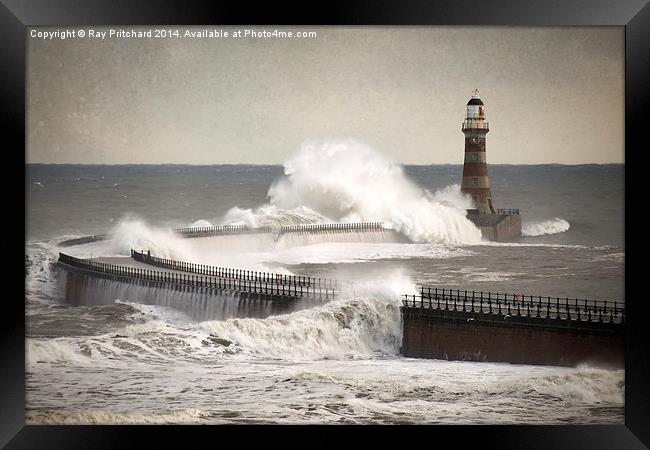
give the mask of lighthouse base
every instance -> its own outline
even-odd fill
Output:
[[[491,241],[502,242],[509,242],[517,240],[521,237],[521,217],[518,213],[511,213],[512,210],[504,210],[509,212],[500,213],[497,209],[497,213],[489,214],[479,213],[478,210],[468,210],[467,218],[471,221],[481,230],[483,238]]]

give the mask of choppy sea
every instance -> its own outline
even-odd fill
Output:
[[[438,287],[624,301],[623,165],[489,166],[494,202],[498,208],[520,208],[525,234],[517,243],[499,244],[484,242],[460,212],[466,206],[457,186],[462,168],[456,165],[400,167],[362,149],[356,157],[332,158],[336,151],[308,150],[281,166],[222,165],[218,166],[135,166],[27,165],[26,320],[27,423],[294,423],[478,423],[624,423],[624,371],[582,366],[572,368],[416,359],[401,357],[400,295],[414,291],[421,284]],[[106,303],[66,304],[56,263],[59,250],[82,257],[126,255],[138,246],[162,255],[208,264],[344,279],[358,283],[359,290],[319,306],[265,319],[246,318],[198,320],[195,315],[169,306],[139,302],[138,290]],[[331,242],[321,237],[273,242],[238,237],[219,238],[213,246],[194,246],[168,232],[169,228],[214,224],[310,223],[372,219],[393,224],[414,242]],[[67,238],[110,232],[111,240],[63,249],[57,245]]]

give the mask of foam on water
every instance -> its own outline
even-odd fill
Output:
[[[108,424],[112,425],[129,424],[188,424],[201,423],[203,419],[211,415],[207,412],[194,408],[186,408],[178,411],[160,414],[122,413],[107,411],[94,411],[80,412],[69,414],[65,414],[58,412],[28,412],[26,419],[27,423],[37,425],[57,424],[64,425],[73,425],[82,424],[95,425]]]
[[[210,227],[214,226],[210,222],[206,220],[201,219],[196,221],[195,221],[188,225],[188,228],[199,228]]]
[[[570,223],[564,219],[558,218],[553,218],[555,219],[529,223],[524,223],[522,226],[522,236],[537,236],[555,234],[568,231],[570,227]]]
[[[28,339],[28,362],[32,365],[42,362],[67,362],[85,366],[92,358],[96,363],[103,362],[113,366],[118,361],[150,359],[175,361],[188,359],[206,361],[233,354],[244,354],[253,358],[295,360],[341,359],[353,357],[370,357],[376,353],[397,355],[401,341],[401,320],[399,310],[399,297],[405,292],[415,292],[415,286],[398,271],[382,276],[383,285],[372,279],[344,286],[339,300],[289,314],[262,319],[246,318],[221,321],[193,322],[185,315],[171,308],[126,302],[147,317],[143,323],[129,324],[110,333],[86,337],[62,338],[54,340]],[[226,352],[221,342],[229,342]]]
[[[85,366],[71,371],[69,367],[51,365],[42,370],[49,374],[66,369],[66,380],[56,386],[62,400],[43,403],[41,398],[30,399],[41,406],[26,413],[29,423],[323,423],[521,423],[562,423],[579,419],[581,423],[616,423],[621,420],[624,395],[624,371],[608,371],[586,367],[567,368],[484,363],[469,363],[414,359],[389,356],[377,356],[371,359],[291,361],[232,359],[225,364],[185,363],[181,366],[173,365],[152,366],[141,359],[133,359],[128,369],[111,372],[111,381],[97,390],[94,378],[105,370],[102,366]],[[127,404],[114,404],[114,398],[124,393],[138,398],[138,411],[134,412]],[[618,415],[598,416],[598,408],[621,411]],[[95,399],[106,398],[112,406],[99,409]],[[74,393],[88,390],[96,392],[95,397],[87,399]],[[158,398],[175,398],[174,402],[168,406]],[[56,408],[57,403],[66,403],[66,408]],[[157,396],[149,397],[148,392],[156,392]]]
[[[110,232],[111,238],[110,242],[112,251],[124,255],[130,255],[130,250],[135,249],[150,250],[152,254],[162,258],[190,261],[193,257],[191,247],[188,240],[176,234],[170,229],[159,228],[149,225],[144,221],[135,217],[130,216],[121,220]]]
[[[70,342],[68,338],[54,339],[42,339],[28,338],[26,348],[26,360],[28,366],[33,366],[37,364],[45,362],[52,363],[70,363],[77,365],[86,366],[93,363],[90,357],[81,353],[76,345]]]
[[[305,206],[300,205],[290,209],[283,209],[274,204],[267,204],[259,207],[254,210],[250,209],[243,209],[235,206],[228,211],[221,220],[221,225],[246,225],[252,227],[297,225],[306,224],[330,223],[334,221]]]
[[[299,247],[292,247],[272,252],[249,254],[250,258],[261,261],[271,261],[284,264],[296,264],[355,263],[388,259],[409,259],[420,258],[439,259],[473,255],[470,249],[451,246],[423,244],[375,243],[321,243]]]

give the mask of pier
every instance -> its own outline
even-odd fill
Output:
[[[152,256],[131,249],[131,254],[134,261],[144,263],[143,266],[128,263],[128,258],[104,258],[108,261],[113,261],[118,263],[105,262],[102,258],[95,260],[83,259],[60,253],[58,263],[68,268],[80,270],[93,275],[107,277],[128,282],[133,281],[140,281],[160,284],[181,286],[198,289],[219,290],[231,290],[249,294],[257,294],[268,298],[281,297],[295,298],[312,297],[327,301],[337,294],[337,284],[335,280],[239,270],[164,259]],[[158,269],[148,269],[147,264],[158,267]]]
[[[529,295],[497,293],[422,287],[418,295],[404,295],[401,308],[404,330],[401,353],[405,356],[449,360],[482,361],[569,366],[585,363],[621,368],[624,364],[625,306],[616,302]]]
[[[311,234],[324,233],[344,233],[361,232],[384,231],[395,231],[391,228],[387,227],[382,222],[355,222],[349,223],[305,224],[294,225],[249,227],[248,225],[229,225],[205,227],[191,227],[174,229],[171,231],[185,238],[195,238],[217,236],[241,235],[252,234],[270,234],[274,235],[276,241],[281,235],[292,233],[307,233]],[[110,234],[99,234],[72,239],[61,242],[58,246],[65,247],[76,246],[109,239]]]
[[[329,279],[250,271],[190,263],[159,258],[133,249],[130,257],[83,259],[60,253],[58,262],[62,283],[62,295],[66,302],[76,305],[91,305],[111,303],[117,299],[174,307],[199,320],[209,320],[250,317],[263,318],[273,315],[283,314],[320,305],[337,297],[339,293],[339,282]]]
[[[380,222],[353,222],[351,223],[302,224],[296,225],[272,226],[250,227],[245,225],[221,226],[176,229],[173,231],[186,237],[197,237],[234,234],[245,234],[268,233],[279,235],[289,233],[312,233],[335,232],[359,232],[388,229]]]

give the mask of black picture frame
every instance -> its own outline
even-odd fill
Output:
[[[647,0],[570,0],[541,2],[533,0],[486,1],[478,0],[425,2],[417,0],[399,1],[330,1],[317,4],[306,2],[300,5],[268,3],[258,5],[243,2],[98,0],[0,0],[0,94],[6,146],[4,154],[20,159],[20,148],[25,149],[25,94],[26,34],[28,25],[39,25],[247,24],[254,25],[429,25],[586,26],[625,26],[625,201],[626,333],[625,426],[471,426],[401,427],[357,427],[353,430],[373,439],[384,440],[387,433],[406,431],[408,445],[437,445],[443,439],[495,448],[558,448],[629,449],[650,447],[649,344],[647,320],[649,299],[644,298],[642,282],[645,263],[643,226],[646,153],[650,148],[646,117],[650,95],[650,7]],[[288,443],[286,432],[315,434],[321,444],[341,445],[342,434],[350,431],[350,427],[241,427],[229,426],[207,427],[163,426],[154,430],[145,426],[25,426],[25,327],[24,304],[18,302],[18,295],[6,294],[3,300],[3,325],[1,329],[2,379],[0,386],[0,444],[12,448],[124,448],[150,446],[154,439],[166,442],[176,439],[191,445],[197,434],[221,440],[226,433],[240,445],[251,438],[276,439],[279,444]],[[4,278],[17,286],[18,275],[12,276],[19,268],[10,263]],[[18,247],[17,239],[8,239]],[[223,441],[211,441],[220,446]]]

